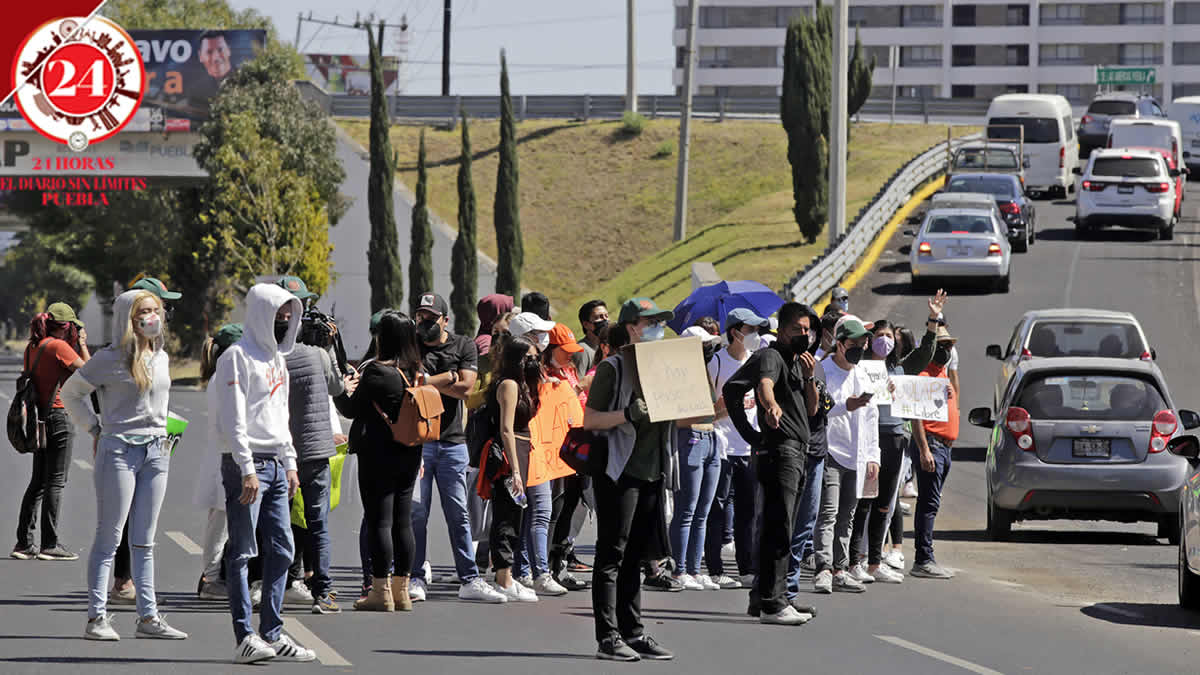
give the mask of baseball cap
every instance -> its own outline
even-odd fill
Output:
[[[421,295],[417,310],[424,310],[435,313],[439,316],[446,316],[449,312],[449,308],[447,303],[441,296],[434,293],[425,293]]]
[[[836,329],[835,337],[837,340],[848,339],[855,339],[865,337],[869,337],[871,334],[857,317],[847,316],[840,321]]]
[[[621,306],[618,323],[635,323],[642,318],[656,319],[660,321],[670,321],[674,316],[673,311],[660,309],[652,299],[644,297],[635,297],[624,302]]]
[[[293,276],[285,276],[280,278],[277,282],[279,286],[290,292],[296,297],[301,300],[318,297],[318,295],[309,291],[305,283],[300,278]]]
[[[744,324],[761,328],[769,325],[769,320],[761,317],[748,308],[736,308],[729,312],[724,325],[727,327],[739,324]]]
[[[509,326],[509,333],[514,337],[519,337],[533,331],[550,332],[557,326],[554,322],[545,320],[538,315],[532,312],[523,312],[510,321]]]
[[[845,288],[839,287],[835,287],[831,293],[831,299],[835,301],[848,300],[849,296],[848,292]]]
[[[221,327],[214,336],[214,341],[221,350],[226,349],[234,344],[242,338],[244,330],[242,323],[231,323]]]
[[[169,291],[163,282],[155,278],[147,277],[143,277],[131,285],[127,290],[145,290],[155,294],[161,299],[166,300],[176,300],[181,298],[181,294],[177,292],[173,292]]]
[[[685,329],[680,335],[680,337],[698,337],[707,342],[721,341],[721,336],[712,334],[698,326],[692,326]]]
[[[369,320],[369,332],[373,335],[377,333],[379,329],[379,325],[384,315],[396,311],[389,308],[385,308],[373,313]]]
[[[565,325],[560,323],[556,323],[549,333],[549,344],[553,346],[558,346],[568,353],[576,353],[581,352],[585,349],[578,344],[576,339],[571,330]]]
[[[84,328],[84,323],[78,319],[76,313],[68,304],[61,302],[55,302],[48,306],[46,312],[54,320],[58,322],[69,322],[74,323],[77,327]]]

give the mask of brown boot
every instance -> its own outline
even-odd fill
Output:
[[[392,595],[391,580],[390,576],[382,578],[373,577],[371,589],[366,597],[358,600],[354,603],[354,609],[361,611],[374,611],[391,612],[396,611]]]
[[[397,576],[393,578],[392,583],[391,590],[395,608],[396,611],[412,611],[413,607],[412,601],[409,595],[409,585],[410,577],[406,575],[404,576]]]

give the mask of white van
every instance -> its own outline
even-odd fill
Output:
[[[1110,125],[1107,147],[1111,148],[1138,147],[1155,148],[1170,154],[1168,158],[1173,168],[1182,168],[1185,161],[1181,127],[1177,121],[1166,119],[1137,119],[1115,118]]]
[[[1072,109],[1066,98],[1060,95],[1040,94],[1006,94],[993,98],[987,113],[988,138],[998,140],[1019,140],[1021,131],[1018,126],[1024,128],[1024,146],[1025,160],[1029,162],[1026,172],[1026,191],[1031,194],[1047,194],[1065,197],[1068,190],[1074,190],[1074,169],[1078,164],[1078,143]]]
[[[1190,166],[1200,166],[1200,96],[1179,97],[1173,101],[1169,109],[1169,118],[1179,123],[1182,135],[1184,160]]]

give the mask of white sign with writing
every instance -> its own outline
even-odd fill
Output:
[[[951,405],[949,393],[950,384],[948,379],[918,376],[892,376],[891,380],[895,385],[892,402],[892,414],[903,419],[917,419],[943,422],[948,421],[948,406]]]
[[[892,397],[888,389],[888,381],[891,376],[887,369],[885,361],[871,360],[863,360],[856,366],[868,378],[869,382],[866,390],[874,394],[872,402],[878,405],[886,405],[892,403]]]
[[[710,416],[714,415],[713,401],[703,357],[702,345],[700,338],[680,338],[635,344],[639,379],[652,422]]]

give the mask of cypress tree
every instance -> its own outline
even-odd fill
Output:
[[[412,213],[409,283],[410,293],[410,316],[415,316],[421,294],[433,291],[433,279],[432,258],[433,240],[427,203],[427,183],[425,131],[422,127],[419,144],[416,195]]]
[[[367,28],[371,76],[370,141],[370,166],[368,184],[368,203],[370,226],[370,238],[368,246],[368,280],[371,288],[370,305],[372,312],[389,307],[400,307],[403,297],[403,283],[392,194],[396,161],[390,145],[389,134],[390,125],[385,96],[385,89],[380,54],[384,26],[380,24],[378,45]]]
[[[452,293],[450,299],[450,305],[455,317],[454,332],[463,335],[474,334],[477,319],[475,302],[477,294],[478,274],[476,239],[476,202],[471,173],[472,167],[471,150],[467,117],[464,110],[460,110],[462,121],[462,154],[457,176],[458,198],[458,235],[453,246],[451,264]]]
[[[828,214],[828,140],[831,99],[832,45],[832,10],[818,2],[812,17],[798,16],[789,25],[785,44],[783,90],[781,105],[781,119],[788,136],[788,158],[792,168],[795,220],[806,243],[814,242],[824,228]]]
[[[520,226],[517,153],[514,118],[510,93],[505,51],[501,49],[501,112],[498,174],[494,205],[495,227],[497,239],[498,261],[496,292],[520,298],[521,290],[521,275],[523,264],[523,240]]]
[[[859,111],[870,95],[873,79],[873,71],[876,66],[876,59],[873,54],[869,61],[864,57],[858,28],[856,26],[854,47],[849,67],[848,114],[852,117]]]

